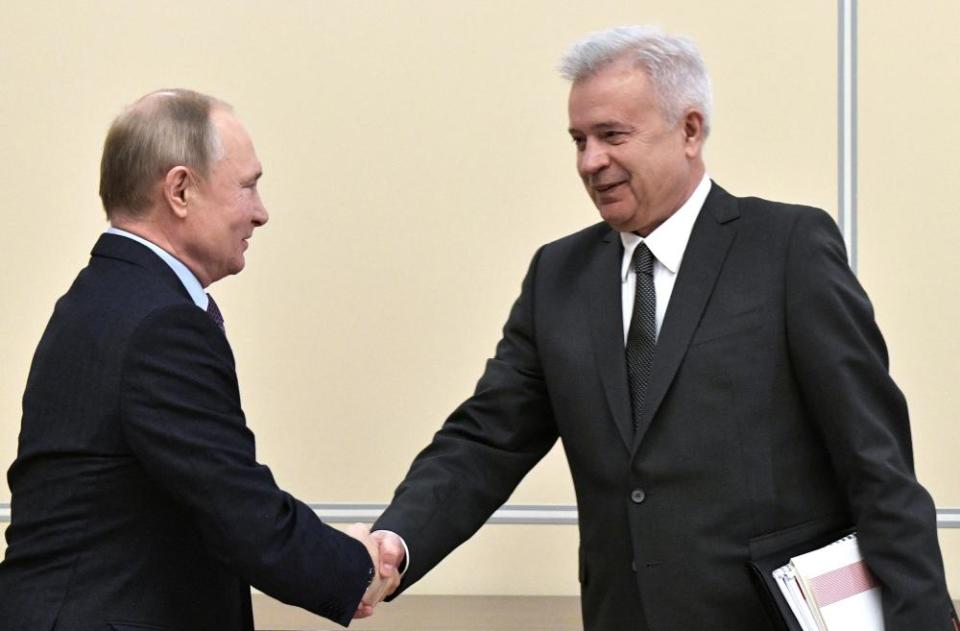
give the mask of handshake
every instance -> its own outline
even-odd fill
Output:
[[[366,618],[373,614],[375,606],[395,591],[400,582],[400,569],[405,557],[405,549],[400,537],[392,532],[381,530],[370,533],[369,528],[361,523],[356,523],[346,529],[346,533],[364,545],[370,555],[375,571],[375,576],[358,605],[354,618]]]

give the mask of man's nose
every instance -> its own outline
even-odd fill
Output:
[[[269,218],[269,214],[262,202],[259,202],[255,211],[253,218],[253,223],[258,227],[262,226],[268,222]]]
[[[583,150],[580,155],[579,160],[579,169],[582,175],[593,175],[609,165],[609,156],[603,146],[596,142],[588,139]]]

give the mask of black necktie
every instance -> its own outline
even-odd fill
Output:
[[[208,300],[208,305],[206,311],[209,316],[220,329],[220,330],[225,332],[224,320],[221,312],[211,294],[207,294]]]
[[[645,243],[641,242],[635,249],[632,259],[632,265],[636,275],[636,290],[632,316],[627,339],[626,358],[630,389],[634,430],[638,428],[652,366],[656,341],[656,297],[653,279],[653,256]]]

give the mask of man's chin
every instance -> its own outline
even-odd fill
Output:
[[[245,258],[241,255],[238,259],[230,261],[225,267],[223,276],[221,278],[226,276],[235,275],[241,272],[245,267]]]
[[[621,209],[614,208],[607,206],[598,205],[598,209],[602,220],[608,224],[612,229],[623,232],[627,232],[631,231],[630,225],[634,222],[635,218],[634,213],[630,212],[626,212]]]

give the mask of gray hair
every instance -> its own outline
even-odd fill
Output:
[[[623,26],[589,34],[573,44],[560,60],[559,71],[564,77],[573,82],[595,74],[609,63],[622,58],[632,59],[636,65],[644,70],[655,88],[662,114],[669,123],[676,124],[690,107],[702,112],[704,123],[704,136],[708,135],[712,104],[711,83],[698,48],[692,40],[682,37],[668,35],[657,27],[643,26]]]
[[[229,105],[213,97],[186,89],[159,90],[144,96],[117,116],[110,127],[103,147],[99,193],[108,219],[119,213],[129,217],[139,217],[151,205],[150,192],[156,182],[175,166],[187,166],[203,177],[208,176],[213,163],[222,156],[222,145],[216,129],[211,120],[211,113],[217,109],[230,109]]]

